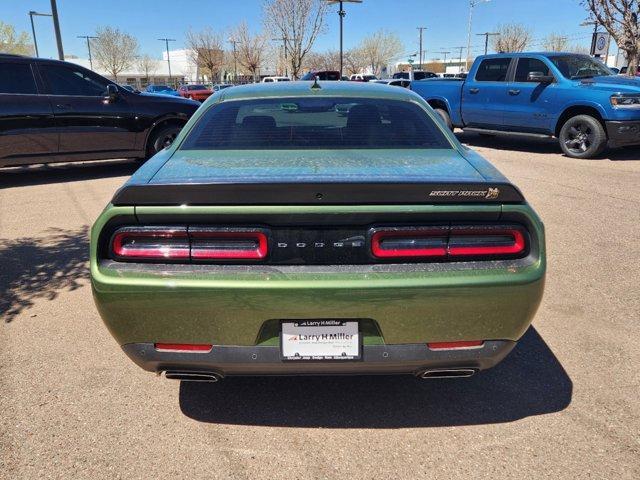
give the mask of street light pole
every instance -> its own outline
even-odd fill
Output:
[[[159,41],[163,41],[165,42],[167,57],[168,67],[169,79],[170,83],[172,83],[171,64],[170,64],[169,43],[170,41],[174,42],[176,41],[175,39],[165,38],[160,38]]]
[[[234,82],[237,82],[237,58],[236,47],[237,41],[231,38],[227,41],[232,44],[233,48],[234,66]]]
[[[477,34],[475,35],[479,36],[485,36],[485,43],[484,50],[484,54],[487,55],[488,51],[488,44],[489,36],[495,36],[500,35],[500,33],[490,32],[486,32]]]
[[[53,15],[49,14],[39,13],[35,11],[29,11],[28,13],[30,17],[31,26],[32,30],[34,44],[35,54],[36,57],[39,57],[39,52],[38,48],[37,41],[33,16],[47,16],[51,17]]]
[[[470,54],[471,44],[471,39],[472,21],[473,11],[476,6],[481,3],[486,3],[492,0],[469,0],[469,7],[468,30],[467,54],[465,62],[465,71],[468,71],[468,63]]]
[[[339,11],[337,12],[340,18],[340,25],[339,29],[340,33],[340,42],[339,40],[340,48],[340,78],[342,78],[343,70],[343,20],[346,15],[346,12],[343,7],[343,3],[362,3],[363,0],[325,0],[331,5],[337,3],[339,4]]]
[[[53,21],[56,40],[59,59],[60,60],[64,61],[64,55],[62,42],[58,16],[56,0],[51,0],[51,14]]]
[[[86,36],[77,36],[77,38],[82,38],[86,39],[88,51],[89,60],[90,64],[90,69],[93,70],[92,61],[91,48],[90,43],[90,39],[96,39],[99,37],[93,36],[88,36],[84,35]]]
[[[420,68],[422,71],[423,67],[423,30],[427,30],[427,27],[416,27],[419,31],[419,56]]]

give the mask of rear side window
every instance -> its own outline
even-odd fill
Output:
[[[54,65],[40,65],[40,70],[44,75],[48,82],[53,95],[88,96],[102,96],[106,94],[107,82],[97,77],[92,76],[83,70],[64,66]]]
[[[249,149],[343,149],[452,148],[445,136],[426,112],[415,104],[405,101],[357,98],[303,98],[296,98],[230,101],[211,107],[199,120],[182,145],[183,150]]]
[[[17,63],[0,63],[0,94],[37,94],[37,90],[34,78],[29,64]]]
[[[551,75],[549,67],[542,61],[538,59],[532,58],[519,58],[518,60],[516,72],[515,77],[515,82],[528,82],[528,74],[531,72],[542,72],[542,74],[546,76]]]
[[[509,58],[495,58],[483,60],[479,66],[475,76],[475,81],[483,81],[502,82],[506,81],[507,73],[511,59]]]

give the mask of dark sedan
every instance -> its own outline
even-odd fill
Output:
[[[72,63],[4,54],[0,54],[0,167],[39,163],[94,160],[117,158],[147,158],[170,144],[182,127],[197,109],[200,104],[181,98],[132,92],[87,69]]]

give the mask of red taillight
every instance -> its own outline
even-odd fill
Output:
[[[430,350],[447,350],[466,349],[482,347],[484,343],[481,339],[477,341],[462,341],[446,342],[442,342],[428,343],[427,345]]]
[[[191,258],[195,259],[210,260],[259,260],[266,257],[268,248],[266,235],[262,232],[253,230],[215,229],[190,229],[189,232],[191,239]]]
[[[115,234],[112,241],[112,250],[116,257],[126,259],[154,259],[177,260],[189,259],[190,251],[189,241],[186,227],[159,228],[149,227],[132,227],[118,230]]]
[[[380,258],[407,257],[446,257],[447,228],[428,228],[424,229],[416,228],[404,228],[402,229],[386,229],[374,232],[371,238],[371,248],[374,256]]]
[[[371,239],[371,252],[374,257],[383,259],[396,258],[426,258],[485,257],[515,257],[524,254],[526,250],[526,238],[523,230],[518,227],[484,225],[482,226],[422,227],[391,227],[372,230]]]
[[[157,351],[174,352],[183,352],[204,353],[208,352],[212,350],[212,344],[185,344],[163,343],[155,343],[154,346]]]
[[[111,251],[116,260],[135,260],[146,261],[163,260],[167,261],[212,260],[226,261],[233,260],[263,260],[268,254],[268,240],[266,234],[262,231],[257,229],[237,228],[194,228],[186,227],[125,227],[116,231],[111,242]]]
[[[523,253],[526,248],[524,234],[518,229],[512,228],[486,227],[452,227],[448,244],[448,254],[452,256],[481,256],[504,255],[515,255]]]

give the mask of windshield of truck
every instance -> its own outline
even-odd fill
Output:
[[[589,78],[597,76],[606,76],[614,74],[604,64],[585,55],[567,55],[565,56],[550,56],[549,58],[554,64],[565,78],[572,79],[578,79]]]
[[[421,108],[411,102],[373,98],[360,98],[326,97],[322,98],[290,97],[292,98],[228,101],[214,106],[204,113],[185,140],[181,149],[186,150],[251,149],[338,149],[342,148],[367,149],[394,149],[401,148],[434,149],[452,148],[450,143],[431,117]]]

